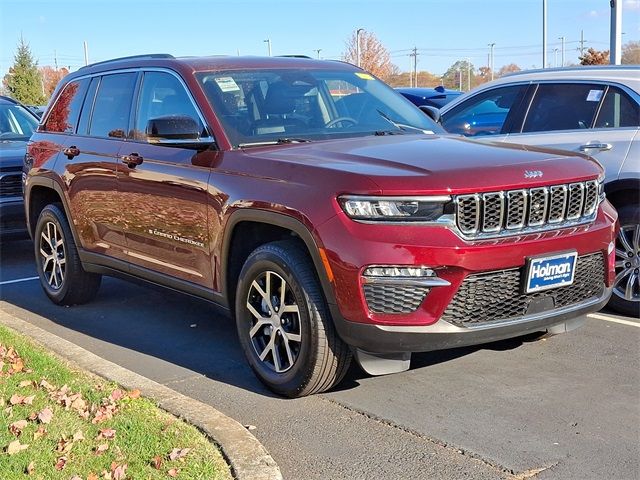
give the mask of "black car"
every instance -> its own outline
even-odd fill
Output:
[[[429,106],[437,108],[440,108],[453,100],[463,93],[456,90],[447,89],[441,85],[434,88],[422,88],[418,87],[410,88],[396,88],[395,90],[404,96],[418,107],[423,106]]]
[[[26,233],[25,217],[22,194],[22,170],[27,141],[38,126],[39,120],[31,111],[16,101],[8,97],[0,96],[0,233],[3,237]]]

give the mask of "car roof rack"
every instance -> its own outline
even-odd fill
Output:
[[[156,54],[144,54],[122,57],[117,58],[103,61],[90,64],[86,66],[81,67],[81,69],[116,62],[135,59],[171,59],[175,58],[173,55],[164,53],[158,53]]]
[[[311,59],[311,57],[306,55],[300,54],[286,54],[284,55],[277,55],[277,57],[288,58],[298,58]]]

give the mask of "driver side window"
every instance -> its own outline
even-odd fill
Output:
[[[515,85],[492,89],[475,96],[468,101],[460,104],[442,117],[441,123],[447,132],[461,134],[467,136],[492,135],[505,133],[506,121],[509,115],[515,113],[527,89],[527,85]]]
[[[197,122],[201,132],[201,136],[206,137],[207,133],[193,104],[180,81],[171,74],[163,72],[145,72],[142,84],[136,117],[135,128],[133,136],[136,140],[147,141],[146,130],[149,120],[163,117],[180,116],[188,116]]]

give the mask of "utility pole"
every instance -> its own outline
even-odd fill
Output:
[[[491,80],[495,79],[494,78],[494,49],[495,43],[491,43],[487,45],[490,47],[489,59],[490,59],[489,65]]]
[[[320,52],[323,50],[321,49],[317,49],[313,50],[315,51],[317,55],[317,59],[320,59]]]
[[[622,2],[619,0],[610,0],[611,12],[610,35],[610,64],[615,65],[621,65],[622,24]]]
[[[558,67],[557,66],[557,59],[558,49],[557,47],[553,49],[554,53],[554,68]]]
[[[262,41],[265,43],[267,43],[268,49],[268,56],[271,57],[272,55],[272,50],[271,39],[269,38]]]
[[[458,68],[459,78],[459,91],[463,92],[462,91],[462,68],[460,67]]]
[[[57,53],[57,52],[54,48],[54,61],[55,69],[57,72],[58,68]]]
[[[89,64],[88,53],[88,46],[86,41],[83,42],[84,52],[84,56],[85,66]]]
[[[585,44],[584,36],[584,32],[585,31],[581,30],[581,35],[579,51],[580,49],[580,55],[581,57],[584,56],[584,42]]]
[[[357,67],[361,67],[361,57],[360,38],[360,33],[364,31],[364,29],[359,27],[356,31],[356,65]]]
[[[562,37],[558,37],[561,41],[561,67],[564,67],[565,65],[565,36],[560,36]]]
[[[418,86],[417,67],[417,58],[418,56],[417,47],[414,46],[413,50],[412,48],[412,53],[409,54],[410,57],[413,57],[413,69],[412,67],[413,73],[413,86],[416,87]]]
[[[471,66],[470,59],[471,58],[467,57],[467,90],[468,92],[471,88]]]
[[[542,31],[543,39],[543,44],[542,69],[547,68],[547,0],[543,0],[543,33]]]

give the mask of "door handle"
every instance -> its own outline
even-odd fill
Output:
[[[607,151],[612,149],[612,144],[608,143],[596,142],[590,142],[579,147],[579,150],[584,152],[590,150],[592,150]]]
[[[139,165],[143,162],[143,157],[141,156],[137,153],[131,153],[131,154],[121,157],[121,159],[122,163],[126,164],[128,167],[132,169]]]
[[[63,150],[63,154],[67,156],[67,158],[71,160],[72,159],[76,156],[77,156],[81,153],[79,149],[75,146],[71,146],[64,149]]]

